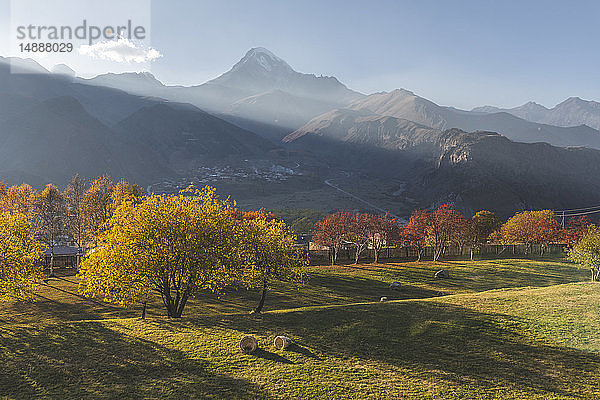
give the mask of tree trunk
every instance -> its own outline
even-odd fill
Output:
[[[474,249],[471,245],[470,250],[470,260],[473,261],[474,257]]]
[[[145,300],[143,303],[143,307],[141,317],[141,319],[145,319],[146,313],[147,303]]]
[[[184,292],[176,308],[176,318],[180,318],[188,299],[188,295],[187,292]]]
[[[435,247],[434,248],[433,261],[438,261],[442,253],[442,248],[439,246]]]
[[[50,266],[49,277],[54,277],[54,270],[53,272],[54,264],[54,255],[53,248],[51,248],[51,253]]]
[[[77,249],[76,266],[77,271],[79,271],[79,268],[81,260],[81,256],[82,250],[80,245],[78,243]]]
[[[253,313],[257,314],[261,313],[262,310],[264,305],[267,292],[267,288],[266,279],[263,283],[263,287],[261,295],[261,297],[257,306],[254,310]]]
[[[167,309],[167,314],[169,318],[174,318],[176,317],[175,314],[174,306],[172,302],[173,301],[169,301],[166,305]]]
[[[178,318],[181,314],[177,315],[178,304],[178,301],[172,297],[170,290],[170,288],[168,289],[163,288],[163,303],[165,306],[167,310],[167,314],[169,318]]]

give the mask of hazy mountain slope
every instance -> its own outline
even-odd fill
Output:
[[[297,72],[283,60],[264,48],[252,48],[228,71],[216,78],[203,84],[189,87],[177,86],[165,86],[149,74],[107,74],[79,82],[91,85],[101,85],[125,90],[140,95],[158,97],[175,101],[189,103],[235,123],[242,127],[278,141],[284,136],[319,114],[347,104],[365,96],[347,88],[335,78]],[[256,130],[258,126],[272,126],[264,130]]]
[[[469,131],[484,130],[499,132],[514,141],[531,142],[546,142],[558,146],[585,146],[600,148],[600,132],[587,126],[581,126],[566,128],[530,122],[505,112],[488,113],[463,111],[448,107],[443,107],[405,90],[396,90],[388,93],[384,92],[371,95],[352,103],[347,107],[356,110],[365,110],[377,114],[406,119],[437,129],[457,128]]]
[[[393,150],[399,150],[422,143],[435,141],[440,131],[403,119],[376,115],[368,112],[342,109],[344,110],[335,110],[317,117],[283,139],[287,143],[294,141],[306,135],[326,136],[331,139]]]
[[[468,213],[485,208],[495,210],[507,217],[516,210],[532,208],[557,208],[596,203],[600,201],[600,179],[595,166],[600,165],[600,151],[586,148],[561,148],[542,143],[518,143],[494,132],[467,132],[457,129],[440,131],[402,119],[371,114],[367,111],[338,110],[318,117],[284,139],[291,143],[303,143],[305,147],[326,148],[335,155],[335,142],[342,153],[351,144],[363,149],[375,147],[384,150],[395,150],[396,157],[403,163],[388,162],[385,171],[369,170],[368,164],[360,165],[364,170],[381,176],[396,173],[398,178],[407,180],[407,191],[427,204],[453,201]]]
[[[571,97],[549,109],[543,106],[533,102],[529,102],[521,106],[508,109],[503,109],[491,106],[480,107],[473,109],[473,111],[487,113],[504,111],[530,121],[566,127],[583,125],[587,125],[595,129],[600,129],[600,102],[582,100],[577,97]]]
[[[27,99],[31,102],[38,102],[61,96],[68,96],[76,98],[83,105],[87,112],[109,126],[119,121],[142,107],[155,103],[154,100],[132,95],[120,90],[99,86],[84,85],[73,81],[72,77],[59,74],[43,73],[12,73],[9,59],[0,58],[0,103],[10,103],[15,99]],[[25,65],[33,71],[40,72],[41,66],[31,60],[20,60],[19,65]]]
[[[158,161],[154,162],[143,145],[132,148],[125,148],[122,142],[115,138],[111,130],[89,114],[74,97],[59,97],[43,101],[23,110],[21,114],[8,119],[0,129],[0,177],[15,183],[27,179],[29,184],[42,185],[50,181],[61,183],[77,172],[84,176],[91,177],[103,174],[145,181],[150,177],[168,172],[167,168]]]
[[[176,168],[187,168],[192,163],[201,159],[212,159],[229,156],[254,156],[263,155],[274,147],[272,143],[252,133],[220,119],[193,106],[184,104],[158,104],[153,106],[142,108],[116,125],[114,129],[120,137],[134,143],[143,143],[160,156],[164,162]]]
[[[118,177],[125,177],[143,184],[168,176],[172,177],[200,159],[235,156],[265,155],[274,146],[266,140],[190,105],[166,104],[164,100],[139,97],[121,90],[78,83],[69,76],[57,75],[42,71],[33,61],[21,60],[19,65],[31,68],[27,74],[13,74],[6,59],[0,61],[0,178],[13,182],[27,181],[32,184],[42,185],[50,181],[58,183],[64,182],[75,172],[90,177],[106,173]],[[118,130],[111,126],[118,123]]]
[[[130,93],[147,95],[151,96],[156,94],[156,90],[161,90],[166,87],[149,72],[141,72],[139,73],[131,72],[129,73],[110,73],[99,75],[90,79],[78,79],[82,83],[92,83],[96,86],[102,86],[122,90]]]
[[[258,122],[262,121],[269,124],[274,127],[280,127],[288,131],[293,128],[301,126],[307,122],[307,116],[312,116],[320,114],[323,110],[327,110],[335,108],[336,104],[323,102],[308,98],[292,95],[278,89],[243,98],[232,103],[225,111],[226,116],[220,115],[228,119],[235,118],[237,122],[241,120],[250,121],[255,120],[257,114],[261,116]],[[276,130],[274,134],[269,134],[269,132],[255,126],[249,125],[249,129],[254,130],[264,136],[276,142],[281,139],[281,130]]]

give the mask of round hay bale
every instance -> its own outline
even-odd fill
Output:
[[[288,347],[288,346],[292,344],[292,340],[288,337],[284,336],[276,336],[274,340],[274,347],[279,350],[282,350]]]
[[[388,301],[388,297],[384,297],[386,296],[380,298],[380,302],[384,302]]]
[[[243,337],[240,342],[240,348],[243,353],[248,354],[252,353],[257,350],[258,346],[258,342],[257,342],[256,338],[250,335],[246,335],[248,336]]]

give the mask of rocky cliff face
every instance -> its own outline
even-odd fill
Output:
[[[494,132],[481,131],[469,132],[458,129],[436,130],[407,120],[384,116],[377,116],[365,111],[339,110],[320,116],[285,138],[289,143],[304,142],[314,148],[321,148],[339,143],[340,148],[351,144],[363,149],[372,148],[395,151],[396,161],[387,164],[386,170],[370,170],[371,174],[396,174],[399,178],[408,180],[407,186],[412,195],[431,205],[453,201],[467,213],[487,208],[506,216],[522,209],[553,208],[568,207],[577,204],[593,204],[600,201],[600,177],[595,171],[594,166],[600,165],[600,151],[586,148],[562,148],[543,143],[518,143]],[[369,165],[365,164],[360,167],[368,171]]]

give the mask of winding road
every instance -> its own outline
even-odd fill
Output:
[[[325,184],[350,197],[368,206],[373,209],[378,211],[384,214],[387,214],[399,220],[403,220],[403,219],[392,213],[379,207],[374,204],[355,195],[340,188],[331,182],[331,178],[324,181]]]

